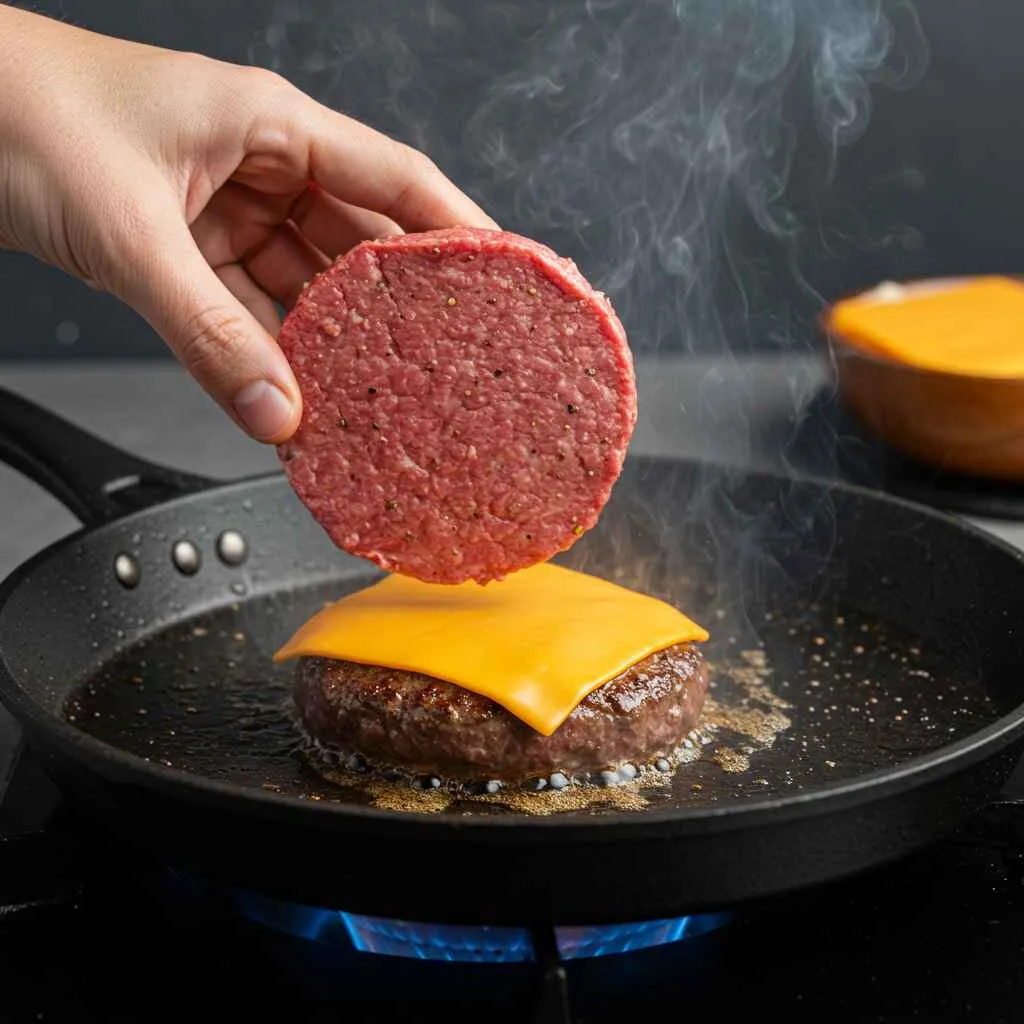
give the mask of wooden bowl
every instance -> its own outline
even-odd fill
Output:
[[[1024,379],[960,375],[911,366],[868,351],[830,330],[828,314],[822,323],[831,348],[840,400],[866,428],[896,450],[913,459],[944,470],[977,477],[1014,482],[1024,482]],[[898,285],[881,285],[880,289],[900,287],[905,295],[947,287],[962,279],[937,279]]]

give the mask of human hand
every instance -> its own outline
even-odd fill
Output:
[[[160,334],[188,370],[237,423],[257,440],[277,445],[293,434],[301,415],[301,395],[288,363],[274,341],[280,322],[274,302],[288,307],[309,278],[361,239],[392,233],[455,226],[497,227],[422,154],[321,105],[271,72],[105,37],[0,4],[0,246],[25,251],[129,303]]]

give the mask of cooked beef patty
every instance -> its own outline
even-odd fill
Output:
[[[296,670],[295,699],[305,731],[323,747],[346,754],[358,754],[374,765],[459,780],[497,779],[510,784],[561,772],[567,775],[596,772],[620,763],[642,763],[671,753],[696,726],[709,684],[703,655],[695,645],[681,644],[650,656],[588,695],[552,735],[544,737],[489,698],[421,674],[316,657],[300,658]]]

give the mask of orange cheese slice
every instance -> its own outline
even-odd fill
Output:
[[[1005,277],[989,276],[927,288],[890,286],[839,302],[832,309],[827,321],[831,331],[863,349],[913,366],[958,375],[1003,378],[1024,377],[1024,285]]]
[[[317,656],[426,674],[490,698],[545,736],[553,733],[588,694],[649,655],[679,643],[705,641],[709,634],[671,605],[592,576],[549,564],[540,564],[483,587],[473,582],[453,586],[427,583],[393,574],[320,610],[273,656],[276,663],[302,656]]]

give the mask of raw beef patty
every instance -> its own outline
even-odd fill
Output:
[[[387,570],[438,583],[487,582],[545,560],[565,549],[595,524],[620,473],[636,419],[636,393],[632,359],[624,330],[606,297],[592,289],[573,264],[536,242],[506,232],[459,228],[364,242],[311,281],[285,321],[278,339],[295,372],[303,394],[305,415],[294,437],[278,448],[287,476],[302,502],[338,546]]]

